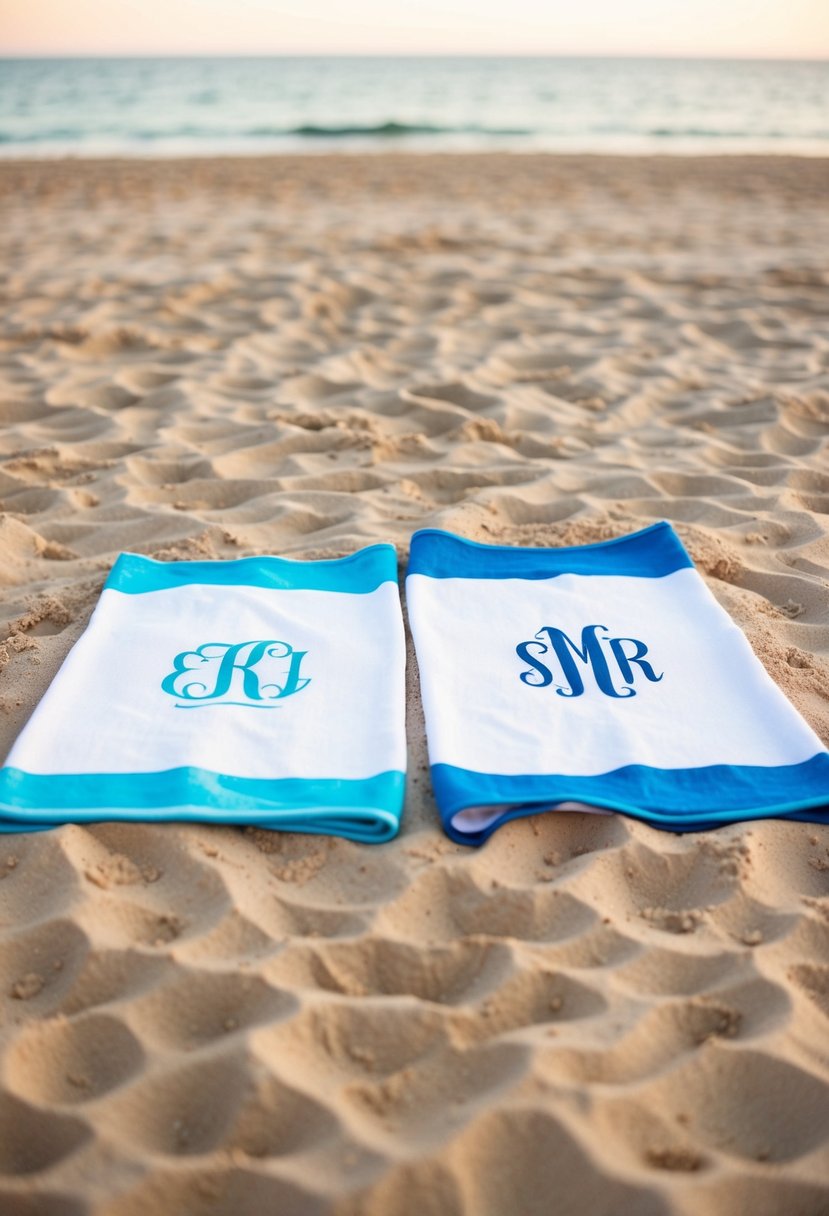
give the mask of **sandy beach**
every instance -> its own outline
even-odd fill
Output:
[[[173,161],[0,162],[0,247],[4,272],[0,369],[0,754],[6,753],[90,616],[109,566],[123,549],[168,560],[269,554],[331,558],[388,539],[404,564],[412,531],[434,525],[482,542],[545,546],[600,541],[667,518],[677,529],[714,595],[745,632],[767,670],[827,744],[829,724],[829,160],[779,157],[720,159],[388,154]],[[0,1210],[6,1216],[701,1216],[825,1216],[829,1209],[829,826],[767,820],[681,837],[620,817],[552,813],[511,823],[475,852],[441,834],[429,782],[416,664],[410,648],[408,798],[400,837],[385,846],[230,828],[106,824],[0,837]]]

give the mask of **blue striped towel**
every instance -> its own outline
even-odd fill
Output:
[[[75,645],[0,770],[0,831],[34,830],[65,822],[142,819],[208,821],[342,835],[365,843],[386,840],[398,832],[405,785],[405,650],[394,547],[378,544],[341,559],[304,562],[267,556],[228,561],[163,563],[135,554],[122,554],[113,567],[87,630]]]
[[[777,816],[829,822],[829,753],[759,663],[743,634],[711,595],[671,525],[661,522],[634,534],[594,545],[551,549],[484,546],[443,531],[423,530],[413,536],[407,579],[407,601],[419,664],[433,784],[445,831],[458,842],[480,844],[506,820],[548,809],[618,810],[674,831],[698,830],[749,818]]]

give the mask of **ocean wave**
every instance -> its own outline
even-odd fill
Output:
[[[437,125],[421,123],[405,123],[392,120],[372,125],[327,125],[305,124],[287,129],[258,128],[245,133],[250,134],[285,135],[312,138],[393,138],[414,135],[436,136],[445,135],[472,134],[490,136],[514,136],[531,135],[535,133],[531,128],[497,128],[478,125]]]
[[[15,132],[0,129],[0,144],[71,143],[88,141],[101,138],[150,143],[158,141],[187,139],[216,140],[285,138],[314,140],[391,139],[419,136],[438,138],[442,136],[473,135],[488,137],[513,137],[530,136],[536,133],[532,128],[494,128],[478,125],[437,125],[422,123],[406,123],[390,120],[378,124],[358,125],[329,125],[305,124],[293,126],[260,125],[235,128],[205,126],[190,123],[153,128],[144,127],[100,130],[68,127],[44,128],[35,131]]]
[[[0,130],[0,144],[33,144],[46,141],[57,142],[72,142],[83,139],[86,133],[83,129],[63,127],[22,133],[3,130]]]
[[[721,139],[754,139],[783,140],[795,138],[792,132],[776,129],[738,129],[712,128],[692,126],[690,127],[657,127],[648,129],[644,134],[660,138],[698,138],[714,140]],[[820,140],[829,138],[829,131],[821,129],[798,132],[796,136],[806,139]]]

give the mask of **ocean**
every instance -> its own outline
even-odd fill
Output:
[[[88,58],[0,59],[0,156],[121,155],[185,155],[347,150],[480,151],[484,150],[631,153],[748,153],[829,154],[829,61],[812,61],[485,57],[232,57],[224,58]]]

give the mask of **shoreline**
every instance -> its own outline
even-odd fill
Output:
[[[712,159],[753,160],[775,159],[812,161],[829,159],[829,144],[820,150],[757,148],[664,149],[550,148],[525,148],[423,147],[377,146],[369,142],[344,147],[335,137],[328,140],[320,136],[319,147],[312,143],[301,147],[264,149],[258,152],[250,148],[201,150],[177,147],[144,151],[104,150],[97,152],[86,150],[72,151],[48,150],[39,155],[7,150],[0,144],[0,164],[120,161],[150,161],[271,160],[311,157],[449,157],[456,158],[471,157],[544,158],[644,160],[662,159],[699,161]]]
[[[186,156],[178,152],[167,155],[110,153],[92,154],[73,153],[44,157],[17,155],[0,155],[0,166],[14,168],[57,165],[98,166],[105,161],[120,165],[174,164],[178,159],[187,164],[206,164],[224,161],[250,163],[315,162],[322,158],[344,162],[379,159],[403,162],[421,160],[493,161],[499,159],[533,162],[557,162],[590,163],[600,160],[630,164],[670,161],[689,165],[723,162],[790,163],[818,164],[829,161],[829,147],[825,154],[810,155],[794,152],[771,153],[750,151],[743,154],[724,152],[673,154],[669,152],[546,151],[504,150],[405,150],[390,148],[352,150],[327,148],[318,152],[308,149],[285,152],[194,153]]]

